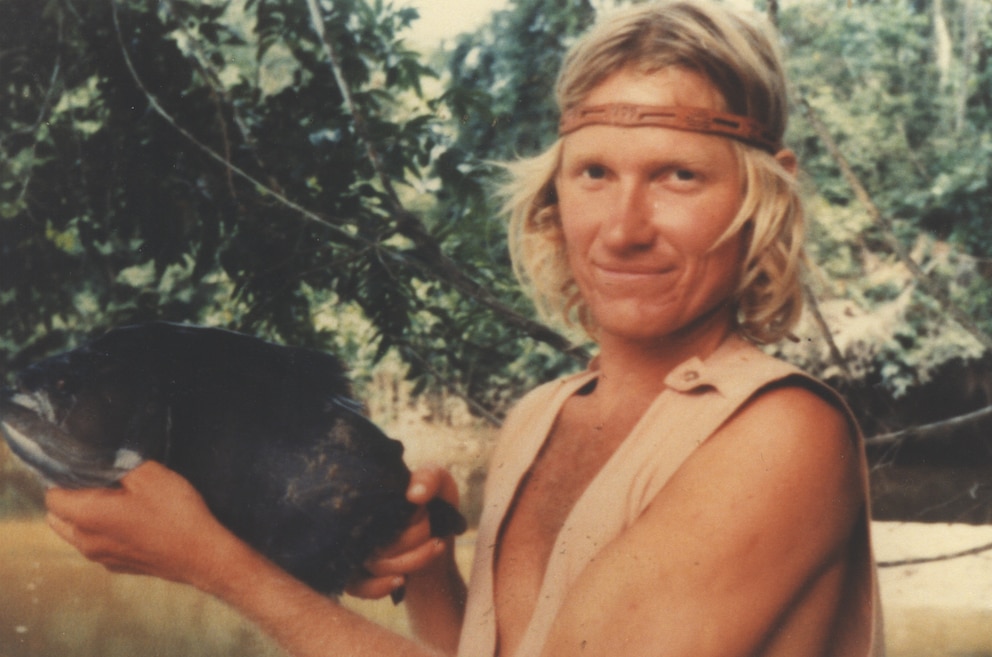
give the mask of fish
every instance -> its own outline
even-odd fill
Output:
[[[49,485],[73,489],[118,486],[121,478],[146,460],[158,461],[183,476],[196,488],[215,517],[232,532],[288,572],[321,593],[339,595],[349,581],[364,574],[363,564],[372,553],[392,543],[409,523],[417,507],[405,498],[411,474],[403,459],[404,444],[389,437],[365,415],[341,360],[329,352],[279,344],[227,329],[166,322],[152,322],[113,328],[84,346],[38,361],[18,373],[14,386],[0,391],[0,430],[11,450]],[[427,505],[433,535],[450,536],[465,532],[467,522],[454,506],[438,498]]]

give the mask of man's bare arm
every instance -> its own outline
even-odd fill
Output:
[[[815,394],[800,388],[785,388],[767,392],[744,408],[690,458],[633,526],[612,542],[583,573],[556,620],[544,656],[587,655],[726,657],[762,654],[776,627],[790,619],[790,613],[802,613],[802,654],[815,655],[825,651],[847,573],[847,546],[862,504],[859,462],[848,424],[840,412]]]

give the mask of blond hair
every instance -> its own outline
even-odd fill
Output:
[[[669,67],[678,67],[702,73],[723,95],[727,111],[760,120],[780,144],[788,121],[785,77],[773,39],[758,24],[709,1],[673,0],[641,4],[613,14],[600,22],[566,55],[555,91],[559,107],[563,113],[581,104],[591,91],[613,73],[630,68],[650,74]],[[794,176],[770,153],[734,141],[744,186],[744,199],[737,215],[715,246],[746,228],[750,234],[734,299],[737,332],[754,342],[772,343],[787,335],[798,319],[802,305],[801,267],[804,226],[802,205]],[[546,319],[562,318],[595,334],[595,325],[568,267],[554,183],[560,163],[562,144],[561,138],[542,154],[506,165],[511,177],[506,186],[510,252],[515,272]]]

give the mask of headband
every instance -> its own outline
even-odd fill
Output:
[[[769,130],[760,122],[748,117],[701,108],[676,106],[654,106],[623,104],[607,104],[592,106],[579,106],[564,113],[559,124],[559,136],[564,136],[588,125],[605,125],[623,127],[660,127],[711,134],[733,138],[774,154],[780,149],[780,145]]]

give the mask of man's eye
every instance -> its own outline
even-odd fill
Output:
[[[591,179],[598,180],[605,178],[606,174],[606,171],[604,167],[597,165],[591,165],[587,166],[584,172],[585,176]]]
[[[674,171],[674,176],[677,180],[682,181],[691,181],[697,178],[696,174],[693,171],[682,169]]]

